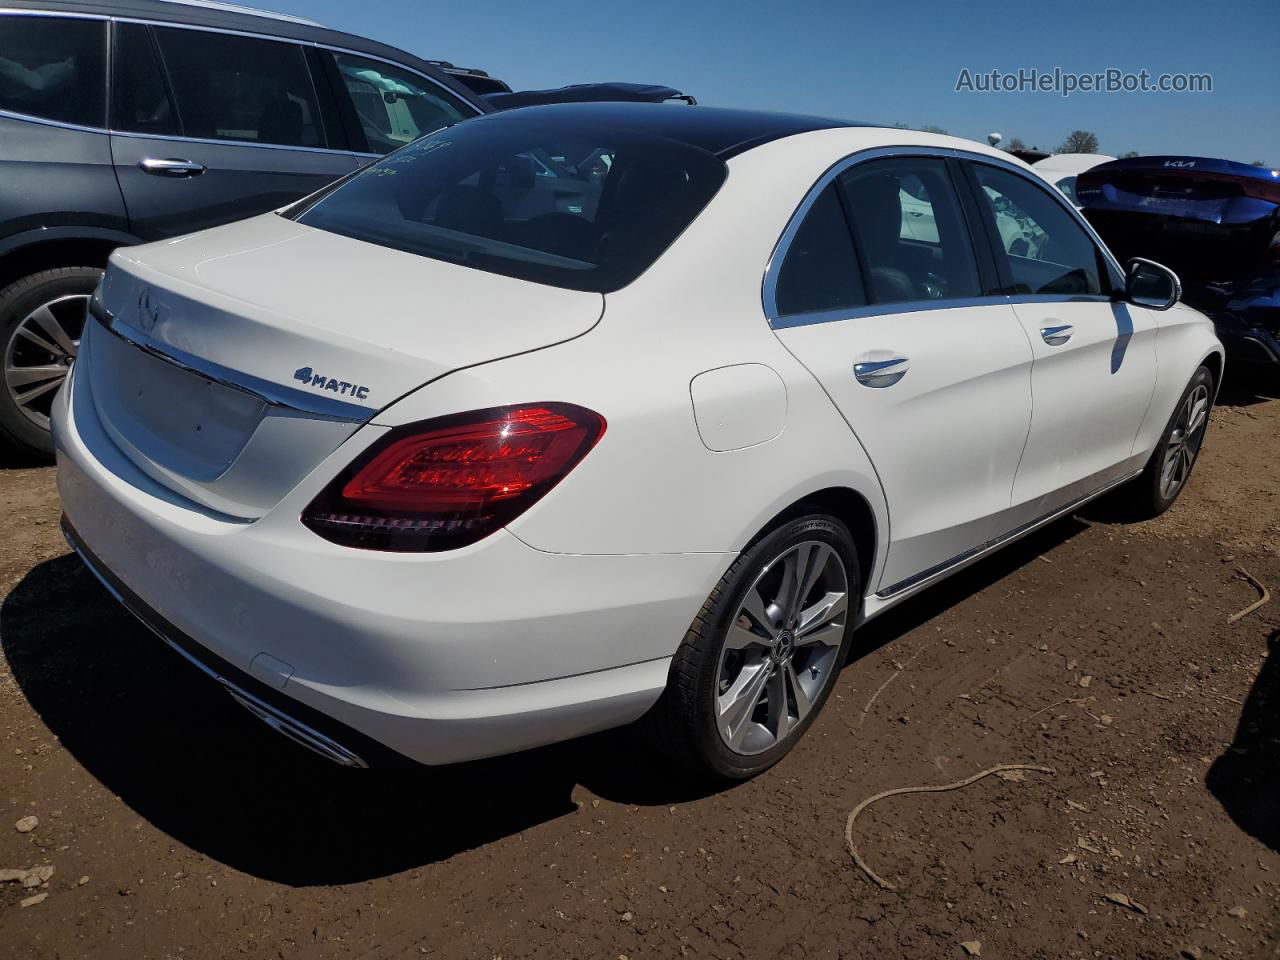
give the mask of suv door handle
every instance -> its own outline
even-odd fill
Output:
[[[187,178],[199,175],[205,172],[206,168],[203,164],[179,158],[170,158],[160,159],[147,157],[139,161],[138,166],[146,173],[154,175],[183,178]]]
[[[1040,331],[1041,336],[1045,343],[1051,346],[1061,346],[1070,340],[1074,331],[1073,324],[1060,324],[1042,327]]]
[[[886,360],[869,360],[854,362],[854,378],[864,386],[879,388],[887,387],[897,383],[909,369],[909,359],[904,357],[897,357]]]

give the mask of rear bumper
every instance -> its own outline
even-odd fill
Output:
[[[1245,327],[1218,322],[1216,326],[1216,331],[1227,352],[1229,362],[1232,366],[1243,365],[1280,368],[1280,337],[1261,327]]]
[[[251,523],[220,517],[162,487],[122,456],[97,421],[87,381],[72,374],[53,410],[59,487],[71,541],[93,570],[144,623],[278,729],[305,741],[308,729],[332,741],[359,766],[378,745],[422,763],[441,764],[512,752],[632,722],[652,705],[665,687],[669,660],[730,557],[718,554],[579,556],[537,552],[504,530],[468,548],[439,555],[386,554],[340,547],[319,539],[297,520],[311,492],[306,481],[264,518]]]
[[[161,618],[108,569],[83,543],[64,514],[60,525],[66,541],[110,593],[145,626],[189,663],[223,686],[236,701],[276,730],[339,765],[364,768],[371,764],[367,758],[380,756],[386,749],[351,729],[343,726],[296,701],[292,701],[261,681],[239,670],[182,634]]]

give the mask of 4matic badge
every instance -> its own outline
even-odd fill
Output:
[[[315,373],[311,367],[304,367],[294,371],[293,378],[309,386],[335,392],[361,400],[367,399],[369,393],[369,387],[331,378],[319,373]]]

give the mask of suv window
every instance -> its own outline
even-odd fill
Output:
[[[876,304],[975,297],[981,293],[971,237],[944,160],[931,157],[903,157],[861,163],[850,168],[838,177],[871,290],[871,300]]]
[[[1103,269],[1099,251],[1087,232],[1049,191],[1014,173],[984,164],[974,163],[972,167],[992,217],[1003,255],[1014,294],[1099,294],[1102,290],[1101,278]]]
[[[728,170],[714,155],[675,141],[623,131],[578,126],[570,118],[545,118],[535,111],[514,110],[437,131],[365,167],[293,214],[300,222],[319,229],[462,266],[571,289],[604,292],[619,289],[641,274],[678,236],[719,189]],[[584,157],[583,165],[570,165],[568,157]]]
[[[421,136],[474,115],[475,111],[443,89],[415,74],[383,62],[334,51],[333,56],[340,75],[353,104],[370,152],[385,153],[403,146]]]
[[[101,128],[105,126],[106,20],[66,19],[38,16],[0,15],[0,109],[54,121]]]
[[[239,141],[289,146],[327,147],[312,80],[301,47],[293,43],[178,28],[156,28],[155,34],[171,84],[184,137]]]
[[[829,184],[817,197],[791,241],[777,279],[775,291],[775,307],[779,316],[784,316],[865,306],[867,301],[849,228],[835,184]]]
[[[111,126],[113,130],[160,135],[178,135],[181,131],[154,46],[149,27],[133,23],[117,23],[113,58],[112,107]]]

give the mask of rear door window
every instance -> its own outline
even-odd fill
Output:
[[[116,23],[115,30],[112,87],[112,108],[111,129],[118,131],[158,135],[177,135],[181,133],[176,111],[155,48],[149,26],[133,23]]]
[[[52,121],[101,128],[106,126],[106,20],[10,15],[0,15],[0,109]]]
[[[981,294],[972,240],[944,159],[912,156],[857,163],[838,177],[870,288],[871,301],[877,304],[970,298]]]
[[[837,311],[866,305],[866,297],[847,220],[835,184],[830,184],[818,195],[792,239],[778,276],[775,294],[775,308],[779,317],[811,313]]]
[[[476,111],[437,85],[414,73],[384,62],[336,51],[332,53],[344,89],[349,97],[367,144],[367,152],[386,153],[405,145],[421,136],[474,115]]]
[[[175,100],[183,135],[190,138],[235,141],[297,147],[328,147],[313,84],[301,47],[294,43],[179,28],[156,28],[155,35]]]

